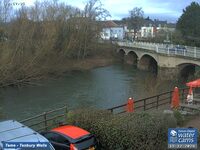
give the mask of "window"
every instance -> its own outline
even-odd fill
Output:
[[[54,140],[54,133],[45,133],[44,136],[49,140],[55,141]]]
[[[70,142],[64,137],[56,133],[50,132],[48,133],[46,133],[45,136],[48,140],[63,144],[69,145]]]

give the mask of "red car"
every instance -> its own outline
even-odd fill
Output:
[[[67,125],[56,128],[55,128],[50,131],[40,133],[49,140],[56,150],[95,150],[96,148],[96,140],[94,136],[95,135],[93,135],[87,131],[78,127],[70,125]]]

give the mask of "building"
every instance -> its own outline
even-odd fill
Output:
[[[112,21],[103,21],[102,24],[102,29],[101,38],[105,40],[109,40],[116,39],[120,40],[124,39],[126,27],[125,26],[121,26]]]
[[[166,22],[168,21],[160,21],[155,19],[154,21],[148,18],[149,19],[145,19],[144,23],[140,30],[140,37],[145,38],[152,38],[158,36],[162,34],[165,34],[162,36],[166,36],[171,33],[175,31],[175,24],[169,23]]]
[[[145,37],[146,38],[151,37],[155,37],[155,34],[157,30],[156,27],[155,27],[149,26],[151,27],[141,27],[141,32],[140,30],[141,34],[141,37]]]

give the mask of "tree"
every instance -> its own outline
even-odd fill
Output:
[[[1,0],[0,3],[0,22],[5,22],[3,23],[7,22],[11,14],[12,6],[11,4],[12,0]]]
[[[98,40],[101,30],[101,24],[99,20],[102,20],[109,15],[108,11],[103,8],[99,0],[89,0],[86,4],[84,10],[62,3],[57,0],[36,1],[34,6],[29,7],[23,6],[15,11],[10,8],[12,8],[10,2],[13,0],[1,0],[0,3],[0,86],[2,87],[8,85],[23,83],[27,83],[33,79],[37,80],[49,75],[50,72],[59,73],[63,72],[65,66],[66,60],[78,58],[83,59],[98,52],[99,45]],[[13,16],[8,15],[13,13]]]
[[[127,18],[128,28],[130,29],[134,29],[134,39],[135,37],[137,32],[138,32],[142,25],[144,20],[143,15],[144,17],[144,10],[143,12],[142,8],[135,7],[134,9],[133,7],[133,9],[129,11],[130,16]]]
[[[89,0],[86,4],[84,10],[84,17],[87,17],[94,20],[100,20],[104,19],[104,20],[108,17],[110,17],[110,13],[105,9],[101,6],[103,6],[100,0]]]
[[[183,37],[187,43],[185,44],[190,44],[198,46],[200,46],[200,28],[200,6],[197,2],[193,2],[183,10],[183,14],[181,16],[178,20],[177,25],[177,29],[182,33]]]

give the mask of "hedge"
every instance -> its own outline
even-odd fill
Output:
[[[167,149],[167,136],[168,128],[173,128],[177,126],[176,120],[173,115],[167,115],[160,112],[149,112],[129,113],[114,115],[107,111],[95,110],[90,109],[86,110],[80,110],[69,113],[68,118],[68,123],[76,125],[87,130],[96,135],[98,142],[99,140],[99,145],[100,149],[111,150],[153,150],[158,149],[163,150]]]

